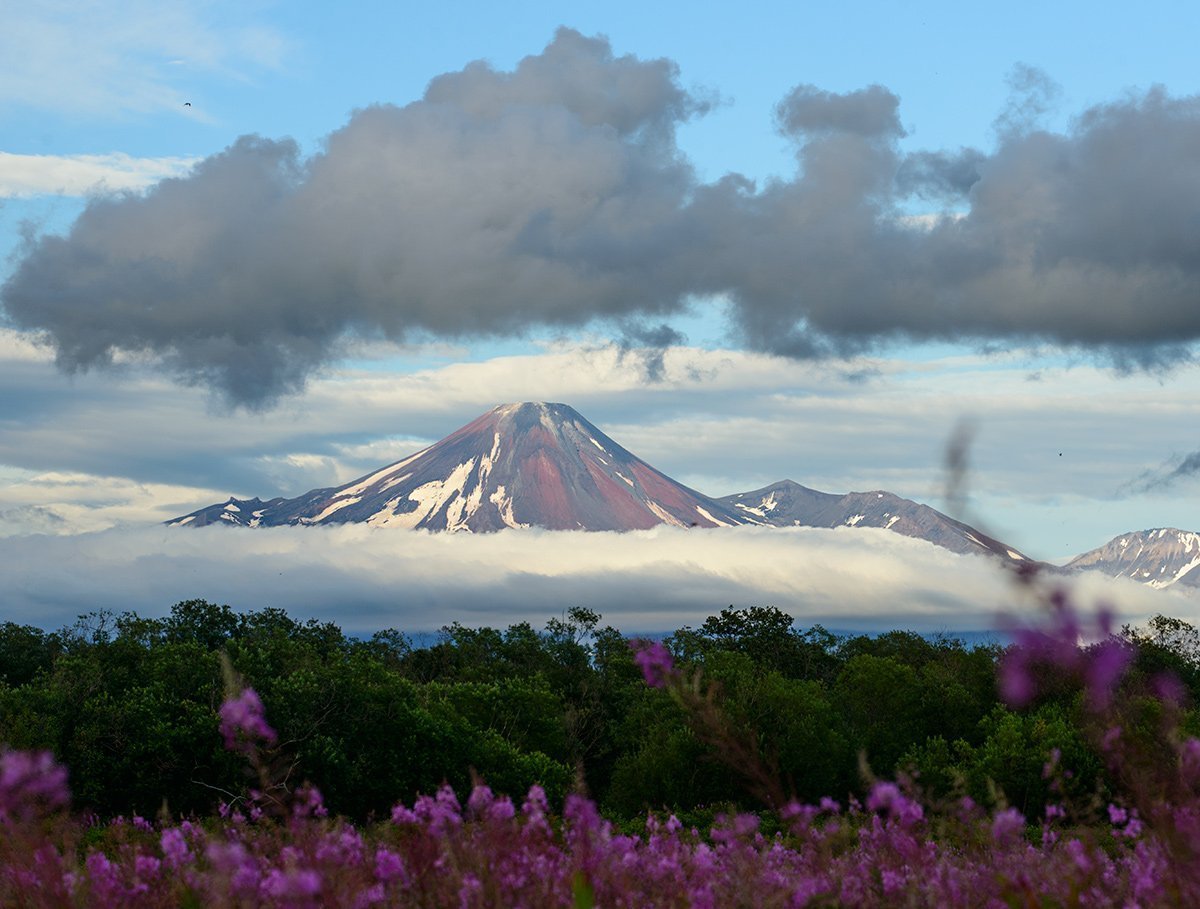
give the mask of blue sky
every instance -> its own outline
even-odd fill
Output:
[[[9,534],[71,535],[145,526],[231,494],[290,495],[349,479],[438,438],[504,399],[563,399],[654,465],[712,495],[749,489],[785,476],[828,491],[883,488],[941,506],[942,449],[963,419],[975,425],[969,519],[1036,556],[1058,561],[1142,526],[1195,527],[1197,478],[1177,470],[1200,445],[1194,352],[1200,283],[1190,269],[1200,218],[1193,188],[1200,160],[1188,150],[1200,86],[1194,48],[1200,10],[1187,2],[1099,6],[1085,3],[625,4],[136,3],[3,4],[0,23],[0,282],[0,510]],[[217,198],[221,177],[193,178],[191,168],[235,146],[243,163],[254,157],[239,137],[295,141],[302,191],[315,186],[306,168],[340,136],[339,170],[295,210],[337,213],[342,229],[303,224],[276,252],[294,263],[346,240],[345,258],[403,254],[428,222],[432,244],[465,230],[454,210],[488,207],[487,140],[445,165],[445,196],[432,189],[406,222],[405,194],[386,183],[387,160],[371,157],[371,127],[409,137],[426,185],[438,185],[446,134],[425,131],[430,81],[481,60],[501,87],[523,59],[547,56],[562,25],[580,37],[557,46],[573,61],[598,54],[618,102],[623,71],[670,95],[639,126],[672,134],[665,152],[638,132],[614,136],[563,101],[584,126],[527,173],[510,160],[501,176],[545,191],[545,205],[596,189],[583,154],[681,188],[651,204],[634,184],[613,190],[613,211],[572,239],[597,287],[566,288],[523,309],[522,287],[556,287],[562,261],[530,277],[487,254],[422,275],[432,301],[392,314],[374,300],[321,336],[289,336],[274,367],[259,340],[269,395],[245,391],[257,374],[188,347],[187,331],[210,330],[202,314],[186,313],[192,328],[122,347],[119,299],[93,307],[85,292],[108,277],[73,277],[89,254],[73,225],[86,208],[112,204],[98,234],[182,237],[192,217],[156,186],[166,176],[197,189],[191,205]],[[1037,200],[1025,187],[1049,187],[1061,207],[1081,199],[1081,211],[1037,215],[1057,244],[1028,254],[1066,264],[1051,275],[1002,265],[966,285],[938,282],[995,250],[976,238],[968,256],[955,243],[955,219],[1018,244]],[[922,191],[836,190],[855,154],[884,156],[879,173],[926,167]],[[179,307],[226,306],[263,322],[289,322],[289,303],[234,296],[223,303],[200,292]],[[514,279],[513,301],[437,302],[436,289],[463,278],[464,300],[498,275]],[[462,136],[480,127],[477,84],[441,82],[463,111]],[[983,180],[954,199],[928,189],[960,165],[982,168]],[[396,205],[396,244],[369,248],[392,222],[363,212],[375,197]],[[1089,178],[1057,185],[1040,136]],[[864,241],[823,246],[835,228],[804,228],[810,208]],[[790,259],[828,256],[838,290]],[[519,105],[496,116],[512,136],[530,111]],[[716,190],[730,173],[746,177],[732,204]],[[81,301],[71,313],[49,302],[66,287]],[[95,333],[117,339],[102,356],[85,349]],[[929,263],[897,277],[888,256]],[[692,273],[727,254],[711,280],[693,282]],[[112,286],[129,281],[128,260],[113,260]],[[362,176],[351,202],[328,189]],[[165,226],[145,232],[149,196]],[[671,330],[665,349],[644,341],[655,328]],[[541,129],[562,111],[538,100]],[[308,344],[313,368],[287,371]],[[715,244],[711,253],[684,240],[689,230]],[[375,125],[353,112],[383,104]],[[604,230],[609,252],[583,247]],[[857,222],[837,206],[871,209]],[[945,217],[925,235],[920,217]],[[70,346],[66,372],[52,362]],[[75,237],[54,253],[53,236]]]

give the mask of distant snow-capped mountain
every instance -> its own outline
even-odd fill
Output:
[[[1097,570],[1114,577],[1127,577],[1154,587],[1163,588],[1178,585],[1184,587],[1200,587],[1200,534],[1173,528],[1157,528],[1119,535],[1103,546],[1078,556],[1065,566],[1068,570]]]
[[[908,536],[925,540],[959,553],[990,552],[1009,562],[1031,561],[1026,555],[968,525],[951,518],[928,506],[880,490],[840,495],[816,491],[787,479],[756,490],[723,497],[719,500],[752,522],[781,526],[839,527],[844,526],[884,528]]]
[[[259,526],[365,523],[373,526],[450,531],[485,531],[534,526],[552,529],[627,530],[647,528],[660,524],[709,527],[748,523],[736,511],[675,481],[628,452],[567,405],[554,403],[520,403],[499,406],[428,448],[341,487],[315,489],[295,499],[276,498],[269,501],[231,499],[168,522],[174,526],[199,526],[221,522],[232,525]]]

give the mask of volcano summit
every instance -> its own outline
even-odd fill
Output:
[[[341,487],[317,489],[295,499],[237,500],[211,506],[167,523],[196,526],[221,522],[252,527],[303,524],[366,523],[375,526],[475,532],[533,526],[566,530],[621,531],[647,528],[660,524],[709,527],[751,523],[731,507],[681,485],[625,450],[566,404],[555,403],[515,403],[497,407],[433,445],[409,457]]]

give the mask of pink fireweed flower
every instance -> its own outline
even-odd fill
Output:
[[[0,822],[13,818],[29,819],[45,811],[65,806],[69,800],[66,769],[55,762],[53,755],[47,751],[36,752],[30,751],[4,750],[0,754]]]
[[[292,807],[293,814],[295,818],[318,817],[326,817],[328,812],[323,802],[323,797],[317,788],[309,783],[297,790]]]
[[[1023,832],[1026,824],[1026,819],[1016,808],[1009,808],[997,813],[993,819],[991,831],[993,840],[997,845],[1008,846],[1014,844]]]
[[[321,889],[321,878],[318,872],[299,868],[286,870],[274,869],[268,872],[260,886],[261,894],[279,900],[294,900],[317,896]]]
[[[192,855],[182,830],[173,827],[163,830],[160,839],[160,846],[168,865],[173,868],[177,868],[191,861]]]
[[[277,734],[265,721],[264,708],[261,700],[253,688],[246,688],[235,698],[226,699],[219,710],[221,720],[220,729],[225,740],[226,748],[235,751],[251,752],[261,742],[271,745],[277,741]]]
[[[404,824],[419,824],[421,819],[415,813],[401,802],[392,807],[391,818],[392,823],[397,825]]]
[[[385,848],[381,847],[376,850],[375,859],[375,876],[379,882],[388,882],[399,879],[407,883],[408,877],[403,860],[400,855]]]
[[[630,646],[635,652],[634,659],[641,670],[646,684],[651,687],[662,688],[674,677],[675,671],[671,654],[661,642],[640,639],[630,641]]]
[[[1086,686],[1092,706],[1099,711],[1109,706],[1115,687],[1133,660],[1134,655],[1133,646],[1114,639],[1110,639],[1098,645],[1089,652],[1085,672]]]
[[[1043,628],[1016,628],[1014,645],[1007,650],[998,668],[998,678],[1001,695],[1010,706],[1021,707],[1030,703],[1038,693],[1034,669],[1050,667],[1082,682],[1092,711],[1105,711],[1111,704],[1113,693],[1134,659],[1136,648],[1129,642],[1113,637],[1114,617],[1110,608],[1101,605],[1092,621],[1082,622],[1063,589],[1050,593],[1051,615]],[[1082,644],[1088,638],[1099,642],[1087,647]]]
[[[730,843],[755,833],[758,829],[760,821],[757,816],[747,813],[739,813],[731,818],[724,815],[718,815],[717,824],[710,829],[710,836],[713,841],[719,843]]]

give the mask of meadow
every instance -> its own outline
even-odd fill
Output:
[[[24,906],[1176,906],[1200,902],[1200,712],[1200,633],[1187,622],[1160,616],[1142,628],[1114,627],[1110,615],[1083,613],[1054,581],[1022,579],[1044,604],[1038,625],[1016,629],[1012,646],[977,646],[900,631],[874,636],[838,636],[818,626],[800,630],[776,608],[729,609],[657,641],[630,640],[587,608],[571,608],[539,630],[523,622],[504,629],[448,626],[431,646],[417,647],[395,629],[353,639],[330,623],[296,621],[277,608],[245,613],[203,601],[179,602],[162,620],[101,611],[53,633],[11,623],[0,626],[0,904]]]

